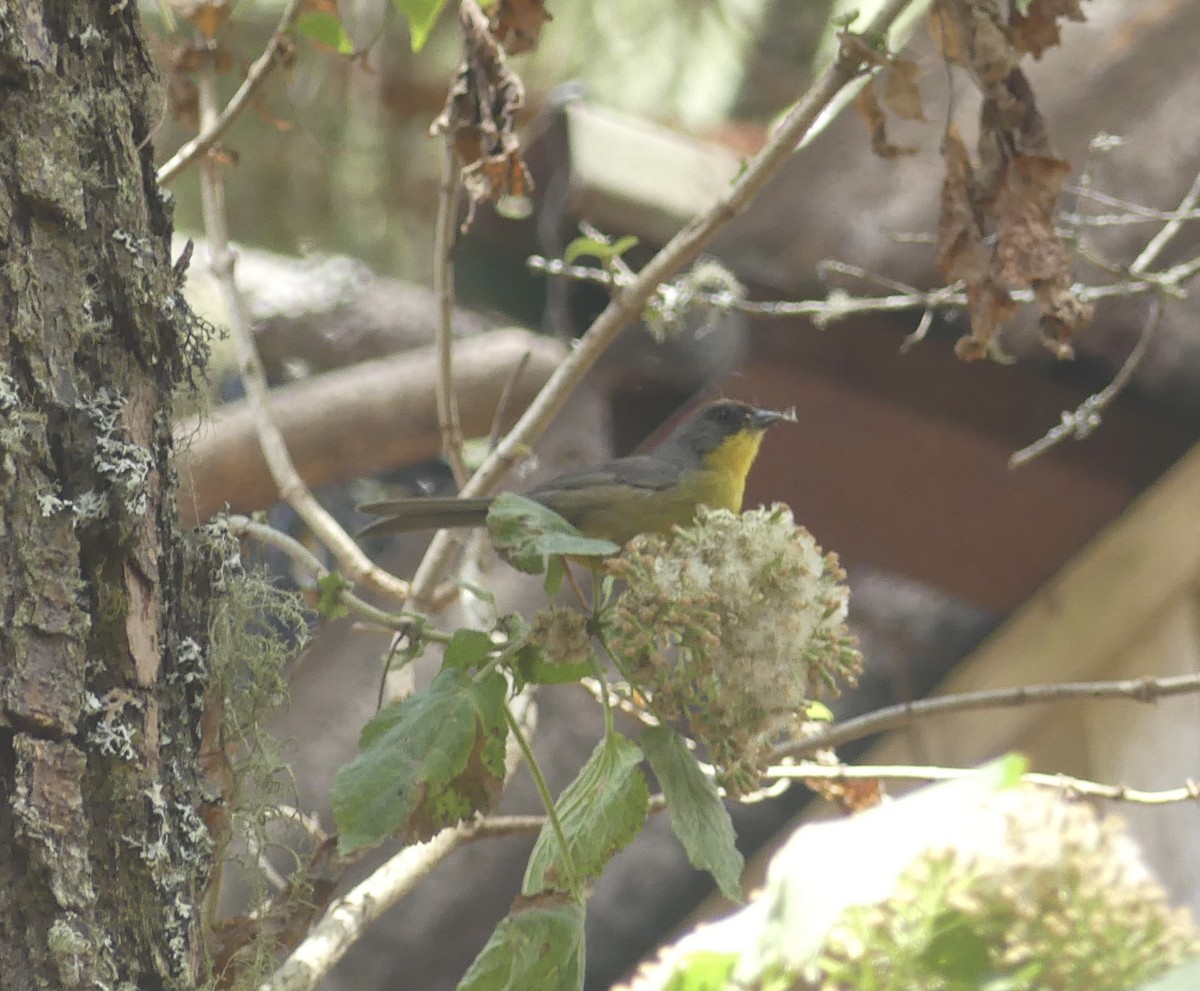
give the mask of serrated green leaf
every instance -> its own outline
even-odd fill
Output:
[[[687,955],[679,964],[667,982],[664,991],[726,991],[731,985],[731,978],[738,958],[737,954],[727,952],[701,951]]]
[[[455,631],[445,648],[442,662],[448,667],[464,668],[479,664],[484,661],[494,646],[490,636],[486,631],[463,628]]]
[[[317,610],[320,616],[327,619],[334,619],[341,618],[349,614],[349,610],[343,602],[341,597],[343,592],[350,589],[354,586],[337,571],[328,574],[318,579],[315,584],[318,593]]]
[[[606,557],[618,552],[620,548],[614,542],[584,537],[567,521],[547,507],[529,498],[505,492],[496,498],[488,512],[487,525],[492,541],[499,553],[517,569],[530,574],[540,574],[546,569],[545,558],[551,555],[570,555],[584,557]]]
[[[647,814],[649,794],[645,779],[638,766],[643,757],[642,751],[627,739],[613,732],[602,740],[575,779],[564,789],[555,806],[577,876],[573,880],[577,883],[599,875],[610,858],[632,840],[642,828]],[[573,882],[564,863],[556,833],[548,821],[540,833],[530,857],[522,887],[522,893],[528,896],[549,890],[567,890]]]
[[[316,43],[336,51],[340,54],[353,54],[354,46],[339,18],[334,12],[323,10],[304,12],[296,18],[295,28],[298,32]]]
[[[666,727],[649,727],[642,732],[641,744],[664,792],[671,826],[694,867],[710,872],[723,894],[734,901],[742,900],[741,881],[744,859],[736,847],[736,837],[731,818],[719,796],[715,782],[702,771],[681,735]]]
[[[626,235],[611,243],[601,240],[584,236],[575,238],[567,245],[563,256],[565,264],[572,264],[581,257],[594,257],[604,264],[608,264],[638,244],[639,240],[636,236]]]
[[[540,896],[530,904],[512,911],[500,924],[457,986],[458,991],[582,991],[584,975],[584,906],[581,900],[559,896]]]
[[[409,21],[412,52],[419,52],[425,44],[445,4],[445,0],[394,0],[396,8]]]
[[[332,804],[339,832],[339,849],[343,854],[377,842],[402,829],[407,837],[425,838],[491,804],[503,781],[507,728],[504,711],[507,683],[502,675],[494,672],[476,682],[460,669],[448,668],[439,673],[430,688],[380,711],[361,732],[359,756],[338,771],[332,789]]]

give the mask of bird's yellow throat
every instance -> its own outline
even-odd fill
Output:
[[[746,478],[757,455],[764,435],[764,429],[744,429],[722,441],[716,448],[704,456],[705,465],[719,480],[720,492],[713,492],[703,501],[712,508],[725,508],[735,512],[741,511]]]

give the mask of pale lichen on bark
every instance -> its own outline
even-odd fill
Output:
[[[196,905],[209,871],[208,835],[199,817],[202,789],[196,751],[195,702],[205,687],[176,673],[189,661],[175,645],[202,642],[209,624],[207,591],[181,595],[184,567],[174,504],[170,409],[178,385],[194,376],[204,346],[171,267],[169,203],[158,188],[148,140],[161,100],[133,5],[17,1],[0,7],[0,128],[11,140],[0,143],[0,852],[0,983],[17,987],[194,987],[200,971]]]

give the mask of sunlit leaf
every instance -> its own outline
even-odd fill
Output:
[[[419,52],[424,46],[445,4],[445,0],[394,0],[396,8],[409,22],[412,52]]]
[[[347,34],[341,21],[335,13],[325,10],[316,10],[303,13],[296,19],[295,28],[301,34],[318,44],[342,54],[354,54],[354,44]]]
[[[638,244],[639,240],[636,236],[626,235],[611,243],[599,239],[582,236],[574,239],[567,246],[564,252],[564,260],[566,264],[572,264],[581,257],[594,257],[603,264],[608,264]]]

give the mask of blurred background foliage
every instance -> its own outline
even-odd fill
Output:
[[[337,9],[358,54],[344,57],[298,35],[294,66],[265,85],[260,100],[231,128],[222,145],[235,162],[226,179],[232,235],[237,241],[286,254],[344,253],[363,260],[376,272],[422,283],[431,281],[432,231],[440,150],[426,135],[461,56],[455,4],[449,2],[423,51],[411,52],[406,22],[389,0],[344,0]],[[761,144],[768,121],[801,92],[834,3],[830,0],[800,4],[790,0],[552,0],[547,5],[554,19],[536,52],[511,60],[527,89],[523,123],[528,126],[562,83],[570,82],[591,101],[752,151]],[[231,94],[277,24],[282,0],[244,0],[235,4],[217,38],[230,55],[222,95]],[[192,29],[161,1],[143,4],[161,69],[166,77]],[[198,182],[192,169],[173,184],[177,228],[184,233],[200,229]],[[162,160],[191,136],[193,130],[166,106],[163,123],[153,141]]]

